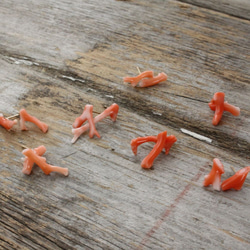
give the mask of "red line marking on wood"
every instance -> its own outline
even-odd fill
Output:
[[[187,184],[182,192],[178,195],[174,201],[170,206],[168,209],[166,209],[162,216],[158,219],[154,225],[148,232],[142,240],[138,248],[138,249],[142,249],[152,236],[159,228],[164,221],[170,214],[178,204],[184,197],[190,189],[192,185],[190,182],[189,184]],[[194,182],[198,181],[202,174],[202,172],[203,168],[201,168],[194,178],[190,181]]]

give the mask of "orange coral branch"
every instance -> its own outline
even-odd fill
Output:
[[[26,125],[25,127],[25,123],[26,121],[34,123],[37,127],[39,127],[45,134],[48,130],[48,125],[42,122],[35,117],[28,114],[26,110],[25,109],[21,109],[19,113],[20,113],[20,122],[21,130],[27,130]]]
[[[149,87],[157,84],[163,81],[166,81],[167,80],[167,76],[166,74],[162,72],[163,73],[160,73],[155,77],[147,79],[141,79],[143,80],[139,83],[139,87]]]
[[[93,122],[94,124],[100,121],[108,116],[110,116],[110,117],[112,121],[116,121],[117,115],[118,115],[119,107],[116,103],[114,103],[100,114],[96,116],[93,120]],[[71,142],[74,143],[80,136],[82,134],[86,131],[91,127],[91,125],[90,123],[86,123],[84,126],[80,127],[76,127],[76,126],[80,126],[82,125],[81,120],[82,121],[80,117],[78,117],[72,126],[77,128],[72,129],[72,134],[73,132],[74,136]],[[91,137],[90,135],[91,139],[93,136]],[[79,125],[80,123],[81,125]]]
[[[1,113],[0,116],[0,125],[6,129],[9,130],[16,124],[17,124],[17,120],[10,120],[6,118],[5,119]]]
[[[100,138],[100,136],[95,127],[95,125],[92,113],[93,113],[93,105],[85,105],[84,110],[82,114],[82,115],[75,119],[75,121],[72,126],[74,127],[72,128],[77,128],[81,126],[86,120],[88,120],[90,128],[89,137],[91,138],[95,135]]]
[[[151,151],[143,160],[141,164],[141,167],[144,168],[151,168],[155,159],[160,153],[165,145],[166,135],[167,137],[167,132],[165,131],[157,135],[157,141],[155,145]]]
[[[203,184],[204,186],[208,186],[212,184],[214,189],[215,190],[220,191],[221,179],[221,174],[225,173],[224,172],[224,168],[222,163],[221,162],[218,158],[214,158],[216,159],[213,159],[213,164],[212,169],[209,174],[205,176]]]
[[[231,177],[223,181],[221,185],[221,189],[224,191],[229,190],[227,189],[231,189],[240,190],[241,189],[247,176],[250,171],[250,166],[248,166],[238,171]]]
[[[171,135],[167,137],[165,142],[164,149],[165,147],[165,152],[166,156],[168,154],[170,149],[172,146],[177,140],[177,138],[173,135]]]
[[[26,157],[24,159],[22,172],[27,175],[30,175],[34,164],[35,163],[33,159]],[[39,155],[37,156],[41,156],[46,152],[46,148],[42,145],[43,146],[39,146],[39,147],[34,149],[35,154]]]
[[[134,87],[144,78],[153,78],[153,71],[145,71],[143,72],[137,76],[135,77],[124,77],[123,81],[126,82],[132,83],[130,84]]]
[[[213,125],[217,125],[220,121],[222,117],[224,111],[228,111],[229,112],[233,115],[235,116],[239,116],[240,112],[240,108],[236,107],[225,102],[224,101],[225,94],[222,92],[218,92],[214,94],[213,98],[209,104],[210,109],[216,112],[215,113],[212,123]]]
[[[167,136],[167,131],[163,131],[165,132],[160,133],[156,136],[139,137],[131,141],[131,148],[134,154],[136,155],[137,153],[137,147],[143,143],[151,141],[156,143],[154,147],[150,153],[144,159],[141,164],[141,167],[144,168],[151,168],[156,157],[159,155],[163,148],[165,148],[165,154],[168,154],[171,147],[177,140],[177,138],[175,136],[171,135],[172,136]]]
[[[229,112],[233,115],[235,116],[239,116],[240,114],[240,108],[234,106],[229,104],[230,103],[224,102],[224,111],[228,111]]]
[[[63,168],[55,166],[50,165],[46,163],[46,159],[37,155],[34,151],[34,150],[28,148],[28,149],[23,150],[22,153],[32,161],[38,165],[43,171],[46,175],[48,175],[52,172],[57,172],[62,174],[66,176],[68,176],[68,168]]]
[[[131,148],[133,152],[136,156],[137,153],[137,150],[138,146],[146,142],[150,142],[151,141],[156,143],[157,141],[157,136],[148,136],[146,137],[139,137],[135,139],[134,138],[131,142]]]

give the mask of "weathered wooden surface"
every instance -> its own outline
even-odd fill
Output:
[[[208,0],[210,1],[204,0],[179,0],[182,2],[188,3],[197,6],[217,11],[237,17],[249,20],[250,18],[250,14],[249,1],[247,0],[219,0],[221,1],[213,0]]]
[[[224,179],[232,175],[231,165],[237,170],[249,164],[250,135],[249,74],[249,22],[245,16],[236,15],[241,7],[230,3],[228,8],[202,6],[200,7],[176,1],[101,1],[48,1],[4,1],[0,3],[0,112],[7,116],[14,114],[24,107],[50,126],[49,132],[44,135],[33,125],[29,123],[29,131],[21,132],[17,126],[9,132],[0,127],[1,154],[0,159],[0,247],[4,249],[109,249],[199,249],[249,249],[250,241],[249,227],[250,182],[248,177],[241,191],[217,192],[202,187],[203,176],[210,171],[212,159],[217,156],[224,164],[225,170]],[[71,124],[87,103],[93,104],[95,115],[114,102],[121,106],[116,124],[107,119],[97,124],[97,128],[102,137],[91,139],[85,133],[75,144],[71,144]],[[167,157],[162,153],[155,162],[153,170],[146,171],[140,168],[140,163],[153,146],[149,143],[139,147],[137,156],[132,155],[130,140],[139,136],[154,135],[165,130],[179,138]],[[46,158],[51,164],[69,168],[70,175],[66,178],[54,173],[47,177],[37,166],[29,177],[21,173],[21,143],[32,148],[42,144],[47,147]],[[144,89],[134,88],[122,82],[122,76],[137,75],[137,66],[142,70],[150,69],[168,74],[168,81],[151,88]],[[213,113],[207,106],[215,91],[225,91],[227,101],[241,108],[241,114],[238,118],[225,113],[219,126],[215,127],[211,124]],[[181,133],[181,128],[188,129],[213,139],[211,145]],[[242,1],[248,9],[250,5]]]

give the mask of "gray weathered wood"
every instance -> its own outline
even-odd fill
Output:
[[[237,170],[249,164],[250,135],[249,72],[249,20],[224,14],[231,8],[236,9],[231,2],[231,7],[216,11],[176,1],[115,1],[111,0],[99,1],[26,1],[22,3],[13,0],[0,2],[0,112],[7,116],[15,114],[24,106],[30,114],[49,124],[49,132],[44,134],[32,124],[28,124],[29,131],[21,132],[17,125],[9,132],[0,127],[0,248],[7,249],[196,249],[248,249],[250,244],[249,227],[250,184],[248,176],[241,191],[215,192],[211,187],[203,188],[202,183],[205,174],[210,171],[213,158],[218,157],[223,162],[225,169],[223,180],[233,175],[232,166]],[[89,139],[87,132],[72,146],[71,124],[88,102],[94,105],[94,115],[99,114],[114,101],[120,105],[119,115],[115,124],[108,118],[97,124],[97,129],[102,137]],[[155,161],[153,170],[141,170],[140,163],[152,148],[152,143],[143,144],[138,149],[138,156],[133,155],[130,146],[130,140],[139,136],[154,135],[165,130],[179,139],[166,157],[163,152]],[[66,178],[54,173],[47,176],[36,166],[30,176],[22,175],[21,144],[33,148],[43,144],[47,149],[45,156],[50,164],[69,168],[70,175]],[[207,105],[216,91],[224,91],[228,102],[240,107],[242,113],[238,118],[225,113],[220,125],[215,127],[211,124],[213,113]],[[141,71],[149,69],[168,74],[168,81],[147,89],[133,88],[121,80],[124,76],[137,74],[137,65]],[[182,133],[181,127],[211,138],[213,143],[203,142]]]
[[[210,1],[202,0],[180,0],[178,1],[183,2],[195,5],[201,7],[221,12],[227,14],[237,17],[242,18],[249,20],[250,18],[250,12],[249,1],[247,0],[219,0],[221,1],[213,0],[208,0]]]

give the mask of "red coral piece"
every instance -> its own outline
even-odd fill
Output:
[[[160,73],[156,76],[152,78],[145,79],[141,79],[143,80],[139,83],[139,87],[149,87],[157,84],[163,81],[166,81],[167,79],[167,75],[163,72],[161,73]]]
[[[229,190],[227,189],[231,189],[240,190],[241,189],[247,176],[250,171],[250,166],[248,166],[238,171],[231,177],[223,181],[221,185],[221,189],[224,191]]]
[[[100,138],[100,136],[95,127],[95,125],[93,117],[93,105],[85,105],[82,115],[76,118],[75,121],[72,126],[74,127],[72,128],[78,128],[87,120],[88,120],[90,129],[89,136],[91,138],[95,135]]]
[[[226,102],[224,102],[225,94],[222,92],[218,92],[214,94],[213,98],[209,104],[210,109],[216,112],[215,113],[212,123],[212,124],[216,126],[220,121],[222,117],[224,111],[228,111],[229,112],[233,115],[235,116],[239,116],[240,112],[240,108],[234,106],[229,104]]]
[[[160,133],[156,136],[139,137],[131,141],[131,148],[134,154],[136,155],[137,153],[137,147],[143,143],[152,141],[156,143],[154,147],[150,153],[144,159],[141,164],[141,167],[144,168],[151,168],[156,157],[159,155],[163,148],[165,148],[165,154],[168,154],[171,147],[177,140],[177,138],[175,136],[171,135],[172,136],[167,136],[167,131],[163,131],[165,132]]]
[[[99,136],[97,137],[100,137],[99,133],[97,132],[95,128],[95,124],[108,116],[110,116],[110,117],[112,121],[116,121],[117,115],[118,115],[119,107],[116,103],[113,103],[112,105],[105,110],[100,114],[95,117],[91,123],[90,122],[85,124],[84,126],[80,127],[85,121],[83,118],[84,118],[83,113],[80,117],[76,118],[75,123],[74,121],[72,132],[74,135],[74,136],[71,142],[74,143],[80,136],[82,134],[90,128],[90,132],[92,127],[92,131],[96,131]],[[93,107],[92,105],[87,105],[84,107],[88,106],[92,106],[92,109],[89,109],[90,112],[91,110],[91,117],[92,115],[92,111]],[[91,133],[89,135],[91,139],[93,137],[95,133]]]
[[[27,175],[30,175],[34,164],[35,163],[33,159],[26,157],[24,159],[22,172]],[[34,149],[35,154],[39,155],[37,156],[41,156],[46,152],[46,148],[43,145],[41,146],[40,146]]]
[[[5,119],[1,113],[0,115],[0,125],[6,129],[9,130],[16,124],[17,124],[17,120],[13,120],[13,121],[6,118]]]
[[[132,83],[130,84],[134,87],[144,78],[153,78],[153,71],[145,71],[143,72],[137,76],[133,77],[124,77],[123,81],[126,82]]]
[[[212,169],[209,174],[205,176],[203,184],[204,186],[208,186],[212,184],[214,189],[215,190],[220,191],[221,179],[221,174],[225,173],[224,172],[224,167],[220,160],[218,158],[214,158],[216,159],[213,159],[213,164]]]
[[[46,163],[46,159],[43,157],[38,156],[32,149],[29,148],[24,150],[23,151],[22,153],[33,162],[37,164],[42,170],[46,175],[48,175],[52,172],[57,172],[62,174],[66,176],[68,176],[68,168],[64,168],[56,166],[53,166]]]
[[[20,113],[20,122],[21,130],[27,130],[26,125],[25,127],[25,123],[26,121],[34,123],[34,124],[42,130],[42,132],[46,133],[48,130],[48,125],[40,121],[40,120],[33,116],[29,115],[25,109],[21,109],[19,113]]]

